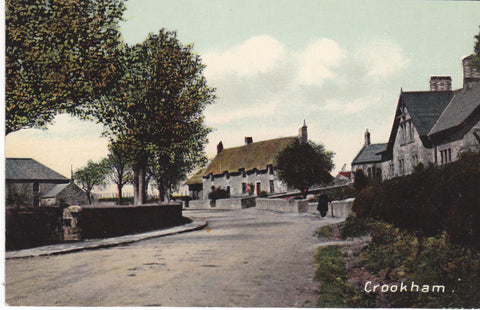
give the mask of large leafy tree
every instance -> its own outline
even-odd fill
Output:
[[[86,166],[76,170],[74,174],[74,178],[78,185],[87,193],[89,204],[92,204],[91,195],[92,190],[96,186],[100,186],[105,184],[105,179],[107,175],[108,171],[108,164],[105,158],[99,162],[95,162],[91,160],[88,161]]]
[[[203,73],[204,67],[199,56],[194,53],[191,45],[184,46],[177,40],[175,32],[160,30],[158,34],[150,34],[143,43],[132,46],[126,46],[122,57],[123,73],[116,87],[95,104],[94,114],[98,121],[104,124],[106,128],[105,134],[118,143],[122,143],[128,149],[132,159],[134,195],[134,204],[144,203],[146,183],[145,178],[148,166],[153,163],[152,170],[158,171],[156,178],[161,187],[165,189],[165,182],[189,170],[199,160],[204,157],[204,148],[209,130],[204,124],[203,112],[206,106],[214,101],[214,90],[208,87]]]
[[[310,142],[305,142],[297,139],[277,155],[275,162],[278,172],[278,176],[290,186],[300,190],[305,199],[309,189],[312,185],[331,182],[332,178],[329,172],[333,167],[332,158],[334,154],[330,151],[326,151],[323,145]]]
[[[6,21],[6,134],[25,128],[42,128],[52,120],[58,112],[68,111],[74,107],[90,101],[112,85],[117,79],[119,72],[118,62],[120,35],[118,24],[125,8],[123,0],[6,0],[5,7]]]

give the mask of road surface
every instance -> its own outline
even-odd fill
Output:
[[[208,306],[225,307],[315,307],[318,296],[318,283],[314,281],[315,266],[312,258],[320,241],[313,234],[320,226],[339,221],[339,219],[325,219],[312,215],[281,214],[253,208],[233,211],[185,211],[184,215],[191,218],[207,220],[209,225],[203,230],[142,241],[122,246],[59,255],[7,260],[5,266],[6,286],[5,297],[7,305],[18,306],[184,306],[204,307]]]

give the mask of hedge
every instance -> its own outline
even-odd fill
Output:
[[[439,234],[443,231],[447,232],[452,242],[466,246],[480,248],[480,153],[464,153],[458,161],[439,167],[432,166],[408,176],[399,177],[379,184],[370,184],[357,195],[353,205],[353,210],[358,217],[367,217],[382,220],[409,231],[420,231],[427,236],[434,236]]]

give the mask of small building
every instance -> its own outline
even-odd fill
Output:
[[[299,136],[285,137],[257,142],[253,142],[252,137],[245,137],[245,144],[242,146],[224,149],[222,141],[217,145],[217,154],[204,171],[202,175],[203,199],[208,199],[208,194],[216,188],[220,188],[225,190],[229,193],[231,197],[240,197],[249,195],[249,190],[253,188],[253,194],[257,195],[264,190],[268,195],[272,194],[283,193],[293,189],[288,188],[286,183],[278,178],[277,170],[275,166],[275,159],[282,150],[297,139],[304,141],[308,141],[307,127],[305,123],[299,130]]]
[[[194,200],[202,199],[203,197],[203,192],[202,173],[204,172],[205,168],[201,168],[197,170],[195,174],[190,177],[184,184],[188,186],[189,196]]]
[[[88,205],[88,198],[87,193],[75,184],[72,179],[69,184],[58,184],[48,192],[42,196],[41,202],[41,206],[57,206],[64,207],[74,205]]]
[[[53,188],[60,184],[67,184],[71,181],[62,175],[31,158],[6,158],[5,166],[6,188],[6,206],[12,206],[27,205],[37,207],[40,205],[40,200],[43,194],[50,192]]]
[[[386,159],[381,155],[386,149],[387,143],[371,144],[370,135],[367,128],[364,137],[364,145],[352,162],[351,164],[353,173],[360,169],[368,176],[371,177],[377,176],[381,178],[382,176],[382,166]]]

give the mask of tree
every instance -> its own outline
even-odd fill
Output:
[[[34,0],[5,0],[6,24],[6,90],[6,134],[25,128],[41,128],[50,123],[58,112],[71,111],[74,107],[90,101],[112,86],[117,81],[119,65],[118,61],[120,36],[118,24],[125,8],[123,0],[107,0],[103,1],[89,0],[52,0],[48,1]]]
[[[109,149],[110,153],[107,158],[106,165],[107,163],[107,173],[110,180],[114,182],[117,186],[117,204],[122,205],[122,190],[124,185],[132,181],[132,174],[130,168],[131,164],[131,160],[128,151],[123,144],[114,142],[109,144]]]
[[[363,170],[364,169],[357,169],[354,175],[355,178],[354,181],[353,187],[359,192],[368,185],[370,180],[369,179],[365,174]]]
[[[108,94],[96,102],[93,115],[106,127],[105,135],[114,141],[125,145],[132,157],[134,196],[134,205],[144,203],[146,170],[153,161],[152,171],[157,173],[157,180],[162,188],[165,181],[171,181],[191,169],[191,165],[204,155],[204,146],[207,141],[207,134],[211,131],[204,124],[203,109],[214,100],[214,90],[208,87],[203,74],[204,67],[199,56],[194,53],[191,45],[183,46],[176,38],[176,33],[160,30],[158,34],[150,34],[144,42],[130,47],[126,45],[124,57],[122,57],[123,73],[117,84]]]
[[[474,53],[473,64],[480,72],[480,31],[479,34],[474,36],[475,40],[474,47]]]
[[[91,193],[94,186],[99,186],[105,184],[105,178],[108,172],[108,165],[105,159],[96,163],[91,160],[88,161],[86,166],[75,171],[74,178],[77,182],[80,187],[87,193],[89,204],[92,204],[91,197]]]
[[[323,145],[316,144],[311,142],[305,142],[297,139],[279,153],[276,159],[275,164],[277,168],[279,178],[286,182],[290,186],[300,190],[304,199],[306,197],[309,189],[312,185],[331,182],[332,178],[329,172],[333,167],[332,159],[333,153],[325,150]]]

